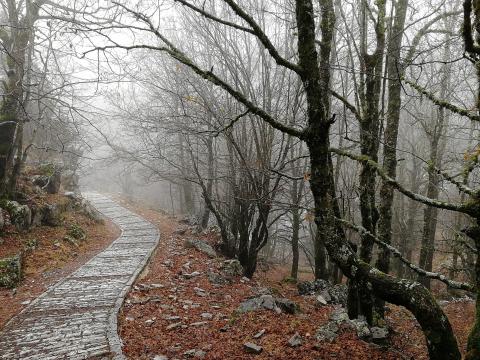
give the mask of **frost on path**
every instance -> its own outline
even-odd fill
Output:
[[[117,333],[117,314],[127,292],[137,276],[141,272],[158,243],[159,233],[155,226],[106,197],[96,193],[88,193],[83,195],[102,213],[120,227],[122,234],[106,249],[69,276],[50,288],[7,324],[0,334],[0,359],[86,359],[93,356],[122,359],[121,343]]]

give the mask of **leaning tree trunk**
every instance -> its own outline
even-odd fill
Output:
[[[426,337],[430,358],[436,360],[460,360],[460,353],[450,323],[430,292],[418,283],[394,278],[372,267],[367,263],[359,259],[346,239],[339,223],[336,219],[338,215],[338,201],[335,195],[334,180],[331,165],[329,132],[332,122],[320,99],[328,95],[330,89],[320,86],[329,82],[321,81],[315,42],[315,24],[312,0],[296,0],[296,19],[298,34],[299,63],[308,106],[308,129],[303,138],[309,147],[311,174],[310,182],[315,208],[315,220],[322,240],[330,256],[348,277],[359,283],[365,283],[378,296],[386,301],[406,307],[415,315]],[[327,68],[331,45],[332,31],[335,21],[332,0],[320,0],[322,15],[321,28],[322,32],[321,55],[321,68]]]

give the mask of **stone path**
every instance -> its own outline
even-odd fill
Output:
[[[83,194],[101,213],[108,217],[121,228],[123,234],[106,249],[69,276],[50,288],[7,324],[0,334],[0,359],[86,359],[92,356],[123,359],[120,340],[117,333],[117,315],[126,294],[134,281],[143,269],[159,240],[159,231],[155,226],[106,197],[95,193]]]

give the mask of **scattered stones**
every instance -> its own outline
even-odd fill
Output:
[[[192,247],[205,254],[214,259],[217,255],[215,251],[210,245],[203,241],[196,239],[187,239],[185,242],[185,247],[189,248],[193,248]]]
[[[206,356],[206,352],[202,350],[192,349],[187,351],[186,351],[183,353],[184,357],[189,358],[199,358],[201,359],[205,357]]]
[[[207,274],[208,279],[211,284],[218,286],[226,285],[227,284],[231,282],[226,278],[220,274],[210,271]]]
[[[261,338],[265,333],[266,331],[267,330],[263,329],[261,330],[257,333],[254,336],[253,334],[253,338],[257,339]]]
[[[191,273],[182,273],[182,276],[186,278],[186,279],[190,279],[200,275],[202,274],[198,271],[195,271]]]
[[[252,311],[256,311],[261,309],[274,310],[291,314],[294,314],[298,311],[299,307],[297,304],[290,300],[285,298],[276,298],[271,295],[261,295],[261,296],[253,298],[248,299],[242,302],[237,309],[240,313],[244,313]]]
[[[256,354],[260,354],[263,350],[264,349],[260,346],[250,342],[248,342],[243,344],[244,350],[249,353]]]
[[[199,322],[195,322],[190,324],[190,326],[197,327],[203,326],[208,324],[209,323],[205,321],[201,321]]]
[[[203,318],[207,320],[212,320],[213,318],[213,314],[205,312],[206,313],[202,313],[201,316]]]
[[[145,321],[145,324],[148,326],[154,325],[152,324],[154,323],[156,319],[154,318],[150,319],[149,319]]]
[[[165,316],[164,319],[168,321],[177,321],[177,323],[179,319],[180,321],[181,317],[179,316]]]
[[[288,341],[288,346],[293,347],[293,348],[301,346],[303,342],[303,339],[297,331]]]
[[[334,285],[328,281],[320,279],[313,281],[306,281],[297,283],[297,288],[300,295],[315,295],[313,294],[321,295],[325,299],[328,304],[338,304],[346,306],[348,288],[343,284],[336,284]]]
[[[154,360],[168,360],[168,357],[164,355],[155,355],[153,359]]]
[[[182,322],[178,322],[171,324],[166,327],[166,330],[173,330],[178,328],[182,326]]]

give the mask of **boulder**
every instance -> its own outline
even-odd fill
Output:
[[[11,223],[20,231],[25,231],[29,229],[31,225],[32,219],[32,214],[30,208],[26,205],[21,205],[15,201],[6,201],[6,208],[10,215]]]
[[[344,322],[348,322],[349,321],[349,317],[347,312],[346,311],[342,306],[331,313],[330,317],[330,321],[331,321],[337,324],[340,324]]]
[[[221,270],[225,275],[229,277],[242,276],[244,272],[244,270],[242,266],[239,261],[240,260],[233,259],[229,259],[231,260],[225,260],[222,266]]]
[[[327,290],[330,296],[331,296],[331,300],[330,303],[334,304],[338,304],[343,306],[345,307],[347,306],[348,288],[345,284],[337,284]]]
[[[42,208],[35,204],[31,207],[32,216],[31,225],[33,227],[38,227],[38,226],[42,225],[43,213]]]
[[[42,209],[42,223],[45,225],[54,227],[57,226],[61,225],[62,221],[62,218],[60,208],[55,204],[46,204]]]
[[[300,282],[297,284],[297,288],[300,295],[312,295],[319,291],[321,291],[327,289],[327,288],[332,286],[333,285],[329,282],[325,280],[321,279],[318,279],[314,281],[306,281]]]
[[[32,183],[42,189],[46,187],[49,181],[49,176],[47,175],[36,175],[32,177]]]
[[[355,319],[350,321],[350,323],[355,329],[357,333],[357,336],[361,339],[366,339],[370,338],[371,334],[371,331],[366,321],[361,319]]]
[[[102,223],[104,221],[103,218],[102,214],[97,210],[86,200],[82,198],[81,198],[79,206],[80,207],[80,211],[86,216],[92,220],[98,223]]]
[[[210,245],[203,241],[196,239],[187,239],[185,242],[185,247],[190,248],[194,248],[201,252],[206,254],[207,255],[212,258],[215,258],[217,255],[215,251]]]
[[[370,329],[371,333],[371,338],[373,342],[378,343],[383,343],[387,340],[389,333],[388,334],[388,329],[384,327],[373,327]]]
[[[21,280],[22,276],[22,260],[21,255],[17,255],[10,257],[0,259],[0,287],[12,288],[16,287]]]
[[[293,301],[286,298],[276,298],[275,301],[276,305],[284,312],[290,314],[296,314],[299,309],[299,305],[294,302]]]
[[[50,194],[58,194],[60,189],[61,183],[61,171],[56,169],[53,174],[49,177],[49,180],[46,186],[45,185],[45,190]]]

